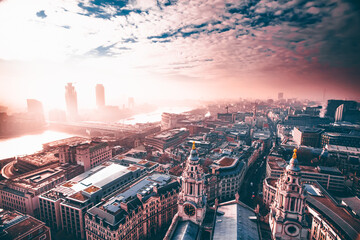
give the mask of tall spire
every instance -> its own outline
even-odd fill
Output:
[[[195,141],[193,141],[192,150],[195,150],[196,149],[195,145]]]

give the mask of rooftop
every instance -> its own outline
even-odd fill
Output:
[[[177,129],[173,129],[164,131],[157,134],[152,137],[154,138],[166,141],[167,140],[171,139],[172,138],[176,136],[174,135],[181,133],[181,132],[185,132],[188,131],[184,128],[181,128]]]
[[[82,194],[82,191],[78,191],[80,192],[77,192],[69,196],[69,198],[77,200],[83,202],[89,199],[89,198]]]
[[[309,195],[306,198],[308,204],[322,215],[328,223],[329,222],[332,226],[335,226],[335,229],[339,231],[343,234],[347,235],[347,238],[352,239],[360,239],[360,221],[349,214],[346,209],[340,206],[329,197],[327,193],[322,192],[321,196],[317,196]]]
[[[74,136],[76,137],[72,137],[59,140],[43,144],[43,146],[45,149],[50,148],[56,148],[62,145],[77,145],[86,141],[89,141],[89,139],[82,137]]]
[[[30,216],[25,215],[15,211],[5,211],[1,209],[0,214],[0,218],[3,222],[4,228],[7,233],[7,235],[0,237],[4,237],[4,239],[14,239],[30,231],[31,231],[35,228],[44,225],[44,223]]]
[[[318,128],[313,128],[301,126],[297,127],[296,127],[300,132],[305,133],[321,133],[322,131],[322,129]]]
[[[218,162],[219,164],[219,165],[223,167],[224,166],[230,166],[234,163],[235,159],[226,157],[221,158]]]
[[[217,210],[216,220],[214,228],[213,238],[214,240],[227,239],[244,239],[253,240],[260,239],[259,234],[256,217],[254,210],[244,204],[235,201],[231,201],[220,205]]]
[[[59,158],[54,155],[57,154],[57,151],[53,150],[54,151],[42,151],[29,155],[19,157],[16,159],[20,162],[27,162],[31,164],[39,167],[42,166],[59,161]]]
[[[171,240],[196,240],[198,235],[199,230],[199,226],[194,223],[190,221],[179,221],[177,225]]]
[[[343,146],[337,145],[327,145],[327,147],[326,147],[329,152],[341,152],[353,154],[360,154],[360,148],[352,147]]]

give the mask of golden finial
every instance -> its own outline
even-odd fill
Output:
[[[195,145],[195,141],[193,141],[192,150],[195,150],[196,149]]]
[[[293,157],[291,158],[296,159],[297,157],[297,150],[296,147],[293,151]]]

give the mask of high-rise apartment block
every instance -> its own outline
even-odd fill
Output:
[[[101,108],[105,106],[105,93],[104,86],[101,84],[97,84],[96,87],[96,103],[98,108]]]

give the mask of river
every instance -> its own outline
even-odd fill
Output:
[[[41,133],[37,134],[26,135],[18,137],[7,139],[0,139],[0,160],[3,159],[18,156],[30,154],[42,150],[42,144],[74,136],[74,135],[66,133],[48,130]],[[131,124],[140,123],[154,122],[161,121],[161,116],[162,112],[179,113],[191,110],[193,108],[185,107],[174,107],[172,108],[160,108],[150,113],[134,115],[133,117],[119,121],[119,123]]]

